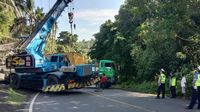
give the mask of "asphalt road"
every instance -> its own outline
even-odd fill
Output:
[[[33,107],[32,112],[200,112],[200,110],[197,110],[196,107],[192,110],[190,111],[184,109],[188,105],[189,101],[188,100],[176,99],[167,98],[163,99],[155,99],[155,95],[149,94],[144,94],[135,92],[131,92],[115,89],[107,89],[100,92],[96,92],[95,93],[94,88],[87,88],[83,89],[65,92],[54,94],[46,94],[40,93],[36,98],[33,104]]]

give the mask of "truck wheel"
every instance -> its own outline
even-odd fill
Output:
[[[20,76],[16,74],[10,74],[10,86],[15,89],[19,89],[20,87]]]
[[[59,81],[57,77],[55,76],[49,76],[47,79],[47,85],[55,85],[59,83]]]

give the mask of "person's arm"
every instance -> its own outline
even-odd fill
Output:
[[[198,74],[195,73],[193,79],[192,83],[195,84],[196,80],[197,82]]]
[[[158,79],[158,84],[160,87],[161,83],[161,76],[159,74]]]
[[[198,76],[198,74],[196,72],[193,78],[193,82],[192,82],[194,90],[195,89],[197,89],[196,85],[195,84],[197,80]]]

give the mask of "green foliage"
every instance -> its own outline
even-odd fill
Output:
[[[33,11],[34,4],[34,0],[0,0],[0,43],[5,43],[10,42],[11,39],[12,41],[11,37],[15,37],[14,38],[27,35],[32,31],[32,28],[34,24],[33,20],[34,16]],[[29,25],[27,24],[28,22],[29,19]]]
[[[17,38],[25,36],[27,36],[31,33],[32,29],[31,31],[32,25],[28,25],[27,22],[26,18],[24,17],[19,17],[21,18],[16,18],[14,19],[14,23],[10,28],[11,33],[12,31],[12,37]]]
[[[77,39],[78,35],[74,34],[76,35],[72,35],[70,32],[66,31],[62,31],[59,35],[58,37],[58,41],[57,39],[58,44],[64,45],[72,47],[74,47],[76,42],[77,42],[78,38]]]
[[[4,10],[6,9],[0,6],[0,40],[3,41],[3,39],[11,37],[10,36],[9,28],[12,23],[13,23],[14,17],[14,13],[13,12],[9,10]]]
[[[78,35],[73,35],[67,31],[62,31],[57,39],[51,38],[49,37],[48,41],[47,39],[47,44],[45,48],[45,54],[60,53],[72,52],[76,52],[81,54],[85,56],[86,58],[89,51],[91,46],[93,45],[94,41],[93,39],[92,39],[88,41],[83,40],[78,42],[77,39],[78,41]]]
[[[73,36],[70,32],[66,31],[62,31],[57,38],[58,38],[57,41],[58,46],[57,51],[60,52],[73,52],[77,50],[78,50],[77,45],[78,35],[74,34]]]
[[[126,0],[119,10],[119,14],[115,16],[116,20],[115,22],[107,21],[101,25],[100,30],[95,36],[95,42],[89,54],[94,59],[110,59],[115,61],[120,67],[120,71],[118,72],[120,75],[120,80],[125,81],[134,81],[141,82],[154,80],[154,76],[158,73],[159,69],[165,68],[167,76],[171,70],[178,73],[180,78],[180,73],[188,74],[191,69],[199,65],[200,61],[200,21],[199,16],[200,18],[199,6],[200,1],[192,0],[188,1],[182,0],[166,0],[162,1],[156,0],[151,1],[147,0]]]

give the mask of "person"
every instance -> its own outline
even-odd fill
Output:
[[[185,75],[182,75],[181,84],[181,90],[183,98],[184,100],[186,96],[186,79]]]
[[[193,109],[194,106],[198,98],[198,109],[200,109],[200,75],[199,73],[200,69],[200,65],[194,73],[193,82],[192,81],[193,86],[192,91],[192,96],[189,106],[185,109]]]
[[[105,74],[103,74],[101,80],[100,81],[102,90],[103,89],[106,87],[107,80],[107,76],[106,78]]]
[[[96,88],[98,89],[95,89],[95,92],[100,92],[101,90],[100,89],[101,87],[101,83],[100,85],[102,76],[100,76],[100,80],[96,82]]]
[[[158,85],[157,94],[157,99],[161,98],[160,97],[160,93],[162,90],[162,97],[164,100],[165,96],[165,87],[166,75],[164,73],[164,69],[162,69],[161,68],[160,73],[158,81]]]
[[[170,88],[171,94],[171,98],[176,98],[176,78],[174,74],[173,75],[171,71],[170,76],[171,76],[170,81]]]

